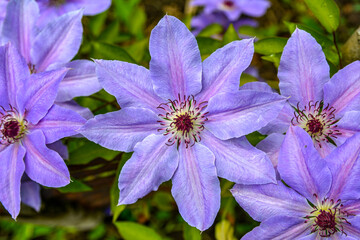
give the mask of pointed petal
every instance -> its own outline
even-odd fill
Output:
[[[72,136],[78,134],[77,130],[85,124],[86,120],[75,112],[69,109],[63,108],[57,105],[53,105],[50,109],[46,116],[40,120],[38,124],[34,125],[30,130],[34,130],[38,129],[42,131],[44,135],[46,140],[46,144],[52,143],[62,138]]]
[[[22,0],[18,1],[10,1],[7,7],[7,13],[6,17],[4,21],[3,27],[2,42],[12,42],[22,55],[25,59],[27,63],[30,63],[30,52],[35,35],[36,31],[36,22],[39,15],[39,11],[38,6],[36,2],[32,0]]]
[[[84,1],[84,3],[83,7],[85,8],[84,11],[84,15],[95,15],[105,11],[109,8],[111,4],[111,0],[103,0],[99,1]]]
[[[326,61],[326,59],[321,47],[310,34],[300,29],[296,29],[288,41],[283,51],[278,72],[280,93],[285,96],[290,96],[289,102],[296,106],[298,102],[304,105],[311,101],[318,101],[323,100],[323,85],[330,80],[329,71],[329,67]]]
[[[100,83],[105,90],[117,98],[117,100],[121,107],[149,107],[155,110],[163,100],[157,96],[154,92],[150,77],[149,70],[141,66],[129,63],[117,61],[95,60],[96,66],[96,70]]]
[[[129,152],[133,150],[136,143],[141,142],[144,138],[153,133],[157,133],[157,130],[160,126],[158,122],[159,118],[156,114],[149,110],[144,108],[124,108],[119,111],[109,113],[95,116],[96,117],[90,120],[78,131],[83,135],[90,140],[105,147],[113,150]]]
[[[36,37],[34,41],[33,47],[31,50],[31,62],[35,65],[37,72],[40,72],[51,69],[51,66],[68,63],[76,54],[78,52],[82,39],[82,25],[81,21],[82,15],[82,10],[75,11],[65,14],[46,25]]]
[[[239,137],[248,134],[261,128],[277,117],[277,116],[284,105],[286,100],[287,99],[275,93],[259,92],[246,90],[232,93],[219,94],[210,99],[208,106],[206,110],[209,112],[207,121],[205,127],[217,137],[223,140],[235,137]]]
[[[188,148],[181,144],[179,150],[180,155],[178,168],[175,173],[172,180],[173,186],[171,192],[178,206],[180,214],[188,224],[197,228],[201,231],[208,229],[213,223],[220,207],[220,186],[215,166],[215,158],[212,152],[206,147],[198,143],[193,146]]]
[[[38,212],[40,211],[41,203],[40,189],[40,185],[30,180],[28,181],[23,181],[21,184],[21,201],[25,204],[31,207],[37,211]]]
[[[299,239],[309,234],[310,234],[310,225],[304,223],[304,219],[300,218],[285,216],[275,216],[268,219],[261,223],[259,227],[254,228],[251,232],[247,233],[242,239],[243,240],[266,239],[270,240],[288,240]]]
[[[171,179],[178,165],[178,153],[175,146],[166,146],[167,138],[162,135],[158,135],[152,134],[136,145],[132,156],[125,164],[121,171],[119,178],[119,187],[120,193],[119,204],[130,204],[135,203],[138,199],[143,197],[152,191],[156,191],[160,185],[162,183]]]
[[[271,161],[274,167],[277,167],[280,148],[282,144],[285,137],[285,135],[283,134],[276,133],[272,133],[263,140],[256,145],[256,149],[257,148],[263,151],[267,154]]]
[[[95,67],[95,63],[91,61],[85,60],[76,60],[64,65],[70,69],[60,84],[59,89],[56,100],[57,102],[61,102],[68,101],[75,97],[84,96],[88,96],[93,94],[102,89],[97,77]]]
[[[17,105],[16,96],[18,95],[22,96],[24,91],[19,91],[19,89],[27,80],[30,76],[30,72],[24,59],[17,50],[10,42],[4,46],[0,47],[0,105],[7,108],[10,103],[13,107],[18,107]]]
[[[212,151],[215,156],[215,160],[218,176],[229,180],[236,183],[247,184],[263,184],[265,183],[276,182],[274,167],[265,153],[257,149],[250,144],[245,137],[227,140],[221,140],[212,135],[209,131],[204,131],[202,135],[202,143]]]
[[[268,135],[275,132],[276,133],[285,133],[289,127],[293,118],[294,118],[294,110],[288,102],[287,102],[276,118],[264,127],[259,130],[260,133],[264,135]]]
[[[244,70],[248,67],[252,59],[254,51],[254,45],[253,43],[254,39],[244,39],[246,40],[232,42],[221,48],[216,51],[203,61],[203,75],[202,90],[198,97],[200,102],[207,101],[212,97],[218,94],[226,92],[238,92],[240,81],[240,76]]]
[[[280,181],[276,184],[246,185],[237,184],[230,190],[238,203],[254,220],[261,222],[271,217],[280,215],[297,217],[301,218],[309,214],[309,211],[313,211],[311,207],[307,202],[306,198],[302,196],[292,189],[286,186]]]
[[[60,140],[53,143],[47,145],[48,148],[53,150],[57,152],[64,160],[68,160],[69,158],[69,153],[66,145],[62,143],[62,141]]]
[[[16,219],[20,211],[20,186],[21,178],[25,170],[25,166],[23,160],[25,153],[25,149],[19,144],[15,143],[10,145],[0,153],[0,158],[1,162],[0,167],[0,200],[5,208],[11,215],[13,219]]]
[[[69,172],[63,160],[58,153],[46,147],[45,142],[45,137],[41,131],[36,130],[26,135],[23,141],[22,141],[26,149],[25,162],[26,173],[32,180],[45,186],[52,187],[61,187],[66,185],[70,183],[70,179]]]
[[[149,47],[151,57],[150,66],[150,72],[154,87],[155,92],[161,97],[165,99],[177,99],[179,94],[182,96],[196,95],[201,89],[201,81],[202,67],[200,54],[195,37],[192,34],[182,22],[173,16],[165,15],[151,33]]]
[[[349,199],[360,199],[360,184],[359,180],[360,168],[360,162],[359,158],[360,150],[360,133],[359,133],[348,139],[345,143],[338,147],[324,159],[328,162],[329,167],[331,171],[333,179],[331,189],[329,193],[330,197],[334,199],[338,199],[338,198],[346,200]]]
[[[324,85],[324,102],[335,108],[335,112],[336,116],[342,116],[346,111],[353,110],[360,110],[360,61],[356,61],[348,65],[339,71],[333,76],[329,82]]]
[[[283,179],[285,183],[311,201],[315,197],[312,195],[317,194],[319,199],[323,199],[330,189],[331,183],[331,174],[326,163],[321,157],[313,145],[313,141],[307,132],[301,128],[290,126],[280,150],[279,155],[278,170],[282,179]]]
[[[68,69],[62,68],[62,69],[35,74],[32,74],[29,80],[26,85],[23,85],[22,92],[25,94],[21,95],[18,95],[17,100],[19,107],[21,112],[27,111],[26,119],[32,123],[35,124],[46,115],[48,111],[54,103],[60,82],[64,77]]]

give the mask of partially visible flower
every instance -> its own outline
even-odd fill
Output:
[[[26,203],[38,210],[39,206],[38,190],[33,182],[28,183],[27,179],[23,179],[24,186],[30,186],[21,190],[21,182],[24,172],[33,181],[45,186],[54,187],[64,186],[70,182],[69,172],[63,160],[57,152],[49,149],[46,145],[54,142],[62,138],[76,134],[76,130],[84,124],[85,119],[73,111],[54,104],[59,84],[69,69],[64,68],[31,75],[25,60],[11,44],[0,47],[0,163],[0,201],[15,220],[20,210],[20,191]]]
[[[119,176],[120,204],[132,204],[150,192],[157,189],[162,182],[172,179],[172,193],[182,216],[190,225],[203,231],[212,225],[220,206],[220,188],[218,176],[243,184],[261,184],[275,181],[275,171],[266,154],[251,146],[244,136],[260,128],[276,117],[286,99],[274,93],[261,93],[254,91],[239,91],[239,81],[241,73],[250,65],[254,50],[252,39],[233,42],[216,51],[202,63],[196,39],[181,21],[171,16],[165,16],[152,31],[150,38],[150,70],[130,63],[116,61],[96,60],[99,79],[105,90],[116,97],[122,109],[118,111],[96,116],[87,122],[79,131],[87,138],[105,147],[115,150],[129,152],[134,151],[133,155],[125,164]]]
[[[301,128],[290,126],[280,151],[279,158],[278,170],[282,179],[289,187],[285,186],[280,180],[278,184],[252,185],[236,185],[231,191],[237,201],[250,215],[255,220],[261,222],[260,226],[245,235],[242,239],[282,239],[286,240],[299,239],[358,239],[360,235],[360,184],[358,179],[360,172],[360,160],[359,156],[360,148],[360,133],[356,134],[335,150],[323,160],[313,145],[311,137]]]
[[[300,29],[296,29],[288,41],[284,49],[281,59],[278,74],[280,91],[283,96],[290,97],[282,112],[278,115],[277,119],[264,128],[259,131],[264,134],[269,134],[270,139],[266,139],[259,145],[261,150],[270,149],[276,154],[284,137],[282,133],[286,132],[290,125],[299,126],[307,131],[312,138],[316,149],[317,149],[322,157],[326,156],[337,146],[341,145],[347,138],[360,131],[360,111],[360,61],[353,62],[344,68],[340,70],[330,79],[329,68],[324,54],[321,47],[310,34]]]

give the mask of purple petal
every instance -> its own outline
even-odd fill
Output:
[[[203,134],[202,143],[212,151],[215,156],[216,161],[215,162],[218,176],[229,180],[236,183],[247,184],[261,184],[273,182],[276,182],[274,168],[266,154],[252,146],[245,137],[239,138],[240,139],[221,140],[212,135],[209,131],[204,131]]]
[[[83,1],[84,15],[95,15],[105,11],[109,8],[111,4],[111,0],[104,0],[98,1],[87,0]]]
[[[198,97],[200,102],[203,101],[208,101],[212,97],[218,94],[226,92],[234,92],[238,91],[241,73],[248,67],[252,59],[254,51],[253,39],[247,39],[245,40],[232,42],[214,52],[208,58],[204,60],[203,67],[203,75],[202,90]]]
[[[263,140],[256,145],[256,149],[257,148],[263,151],[267,154],[271,161],[274,167],[277,167],[280,148],[283,142],[285,135],[283,134],[276,133],[272,133]]]
[[[156,114],[149,110],[144,108],[125,108],[118,111],[96,116],[90,120],[78,131],[83,135],[90,140],[112,150],[123,151],[128,152],[133,151],[135,144],[142,141],[146,137],[151,134],[157,132],[157,130],[160,126],[158,122],[159,118]]]
[[[37,71],[40,72],[47,70],[51,70],[52,66],[68,63],[78,52],[82,38],[82,25],[81,21],[82,15],[82,10],[71,12],[60,17],[51,22],[43,28],[41,32],[37,35],[34,41],[33,47],[31,50],[31,61],[35,66]]]
[[[46,144],[52,143],[64,137],[68,137],[77,134],[77,130],[85,124],[86,120],[81,116],[77,113],[69,109],[61,107],[57,105],[53,105],[50,109],[46,116],[40,120],[38,124],[34,125],[30,130],[34,130],[38,129],[42,131],[44,135],[46,140]]]
[[[249,16],[256,17],[260,17],[264,15],[271,4],[268,0],[253,0],[251,1],[241,1],[241,9],[243,12],[245,14]]]
[[[69,172],[63,160],[58,153],[46,147],[45,142],[45,137],[41,131],[36,130],[26,135],[23,141],[24,147],[26,148],[25,163],[26,173],[32,180],[41,184],[42,185],[50,187],[61,187],[66,185],[70,183],[70,179]]]
[[[240,90],[251,90],[265,92],[269,92],[271,93],[275,91],[266,83],[264,82],[247,82],[249,83],[245,83],[242,87],[241,85]],[[250,66],[249,68],[246,69],[250,69]]]
[[[330,169],[333,177],[331,189],[329,193],[330,198],[337,199],[360,199],[360,183],[359,179],[360,169],[360,162],[359,158],[360,150],[360,133],[359,133],[348,139],[345,143],[338,147],[324,159],[327,161]]]
[[[23,181],[21,184],[21,201],[25,204],[31,207],[37,211],[39,212],[40,211],[41,203],[40,189],[40,185],[30,180],[31,181]]]
[[[347,130],[353,132],[360,132],[360,121],[358,121],[360,118],[360,111],[347,111],[336,124],[338,126],[337,129],[339,129],[341,133],[345,132],[342,130]],[[346,136],[349,137],[351,136]]]
[[[329,82],[324,85],[324,102],[335,108],[335,112],[336,116],[342,116],[346,111],[353,110],[360,110],[360,61],[356,61],[348,65],[339,71],[333,76]]]
[[[254,228],[251,232],[247,233],[242,239],[243,240],[266,239],[273,239],[279,240],[284,239],[288,240],[295,239],[299,239],[307,235],[311,232],[309,225],[304,223],[304,219],[300,218],[285,216],[276,216],[271,218],[270,218],[261,223],[259,227]]]
[[[179,165],[172,179],[173,186],[171,192],[178,206],[180,214],[188,224],[197,228],[202,231],[208,229],[213,223],[220,207],[220,184],[217,175],[215,164],[215,158],[211,151],[206,147],[198,143],[193,146],[188,148],[184,145],[180,145],[179,154],[180,152]]]
[[[300,29],[296,29],[288,41],[283,51],[278,72],[280,93],[285,96],[290,96],[289,102],[296,106],[298,102],[304,105],[312,101],[318,101],[323,100],[323,85],[330,80],[329,71],[329,67],[326,61],[326,59],[321,47],[310,34]]]
[[[69,153],[66,145],[62,143],[62,141],[60,140],[53,143],[47,145],[48,148],[57,152],[64,160],[68,160],[69,158]]]
[[[39,11],[38,6],[35,1],[31,0],[21,0],[17,1],[10,1],[7,7],[7,13],[6,17],[4,21],[3,27],[2,42],[12,42],[22,55],[25,59],[27,63],[30,63],[30,52],[31,48],[36,32],[36,21],[39,15]]]
[[[246,90],[230,93],[219,94],[210,99],[207,110],[209,112],[208,119],[209,119],[204,126],[217,137],[223,140],[235,137],[240,137],[257,130],[263,127],[272,120],[275,119],[285,104],[286,98],[283,97],[275,93],[259,92]]]
[[[23,92],[23,96],[18,94],[17,99],[20,111],[27,111],[26,119],[32,123],[35,124],[46,115],[48,111],[54,103],[60,82],[63,78],[68,70],[69,69],[62,68],[62,69],[35,74],[32,74],[29,80],[25,86],[24,84],[21,92]]]
[[[85,60],[76,60],[64,65],[70,69],[60,84],[59,89],[56,100],[57,102],[61,102],[68,101],[75,97],[82,96],[88,96],[102,89],[97,77],[95,67],[95,63],[91,61]]]
[[[350,223],[351,224],[344,224],[344,231],[347,235],[346,239],[353,240],[359,239],[360,233],[360,216],[355,216],[354,218],[348,219]]]
[[[72,101],[62,102],[56,102],[55,104],[61,107],[69,109],[78,113],[79,115],[88,120],[94,117],[93,113],[90,110],[90,109],[80,106],[78,103],[73,100]]]
[[[231,192],[241,207],[256,221],[263,221],[271,217],[280,215],[297,217],[301,218],[309,214],[312,210],[311,206],[308,204],[306,199],[291,188],[287,187],[280,181],[276,184],[246,185],[236,184],[231,190]]]
[[[331,185],[331,173],[327,166],[326,162],[321,157],[313,145],[313,141],[307,132],[301,128],[290,126],[280,150],[279,155],[278,170],[282,179],[283,179],[285,183],[311,201],[316,193],[319,199],[323,199],[329,190]]]
[[[119,187],[120,193],[119,204],[131,204],[136,202],[140,198],[152,191],[156,191],[160,184],[171,179],[178,165],[178,153],[175,146],[166,146],[167,138],[161,135],[152,134],[136,145],[132,156],[125,164],[121,171],[119,178]]]
[[[18,90],[27,80],[30,76],[30,72],[24,58],[20,54],[17,50],[12,44],[9,43],[4,46],[0,47],[0,105],[7,108],[10,103],[14,107],[18,107],[16,96],[18,95],[22,96],[23,92]]]
[[[144,67],[129,63],[117,61],[96,60],[96,70],[100,83],[105,90],[116,97],[119,104],[123,107],[149,107],[155,110],[163,100],[154,93],[149,71]]]
[[[155,92],[161,97],[165,99],[177,99],[178,95],[183,96],[196,95],[201,89],[201,81],[202,67],[200,54],[195,37],[192,34],[181,21],[174,17],[166,15],[151,32],[149,47],[151,57],[150,66],[150,72],[154,87]]]
[[[294,110],[291,106],[290,104],[286,103],[283,108],[278,115],[277,118],[272,121],[264,127],[258,131],[264,135],[268,135],[275,132],[276,133],[285,133],[289,127],[294,116]]]
[[[11,215],[13,219],[16,219],[20,211],[20,185],[21,179],[25,169],[25,166],[23,160],[25,154],[25,150],[20,144],[16,143],[10,145],[0,153],[0,162],[1,160],[0,169],[0,200],[5,208]]]

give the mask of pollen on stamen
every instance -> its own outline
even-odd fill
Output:
[[[0,144],[11,144],[16,142],[23,138],[26,133],[27,133],[28,121],[22,116],[21,115],[16,108],[10,105],[8,110],[7,111],[4,107],[0,106],[0,132],[1,136],[0,140]]]
[[[187,146],[185,147],[193,146],[196,142],[200,142],[201,138],[200,134],[204,129],[204,123],[208,120],[206,116],[207,112],[203,111],[207,108],[207,103],[206,101],[199,103],[195,100],[194,96],[183,96],[183,98],[179,95],[177,99],[173,100],[169,100],[167,103],[163,103],[158,106],[158,109],[162,112],[157,115],[162,119],[158,121],[161,127],[157,130],[164,133],[162,135],[169,136],[168,140],[166,144],[170,146],[176,144],[178,148],[182,142]]]

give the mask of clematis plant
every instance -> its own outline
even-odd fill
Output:
[[[334,149],[355,133],[360,131],[360,125],[358,120],[360,117],[360,61],[353,62],[344,68],[340,70],[330,79],[329,68],[324,54],[321,47],[310,34],[300,29],[296,29],[288,41],[285,47],[282,55],[278,72],[280,93],[284,96],[290,97],[282,112],[277,116],[279,117],[259,132],[270,135],[256,146],[272,155],[276,166],[276,155],[277,155],[284,136],[282,133],[287,131],[289,125],[299,126],[306,130],[313,140],[314,145],[322,157],[326,156]]]
[[[149,46],[151,56],[150,69],[124,62],[116,61],[96,60],[97,72],[100,82],[106,91],[115,96],[122,109],[118,111],[96,116],[85,124],[79,132],[92,141],[110,149],[128,152],[134,151],[133,155],[125,164],[119,176],[120,204],[132,204],[150,192],[157,189],[162,182],[172,179],[172,193],[182,216],[190,225],[204,231],[212,225],[220,206],[220,188],[218,176],[244,184],[261,184],[275,181],[275,171],[266,154],[251,146],[244,136],[260,128],[276,117],[286,99],[274,93],[262,93],[254,91],[239,91],[239,81],[242,71],[247,68],[251,61],[254,49],[252,39],[233,42],[216,51],[202,63],[196,39],[181,21],[171,16],[165,16],[152,31]]]
[[[278,168],[281,177],[287,186],[280,181],[276,184],[254,185],[236,185],[231,191],[237,201],[250,215],[255,220],[261,222],[260,226],[245,235],[242,239],[352,239],[357,239],[360,235],[360,186],[358,181],[360,161],[359,155],[360,151],[360,134],[358,133],[347,139],[344,144],[338,147],[323,160],[313,145],[312,139],[306,131],[297,126],[290,126],[280,150]]]
[[[85,119],[74,111],[54,105],[55,98],[60,82],[69,70],[65,68],[31,75],[28,66],[23,58],[11,44],[0,47],[0,149],[0,201],[15,220],[20,210],[20,190],[26,204],[39,209],[38,186],[28,179],[48,187],[60,187],[66,185],[70,182],[69,172],[63,160],[58,153],[45,146],[62,138],[76,134],[76,130],[84,124]],[[22,177],[25,188],[21,188]]]

